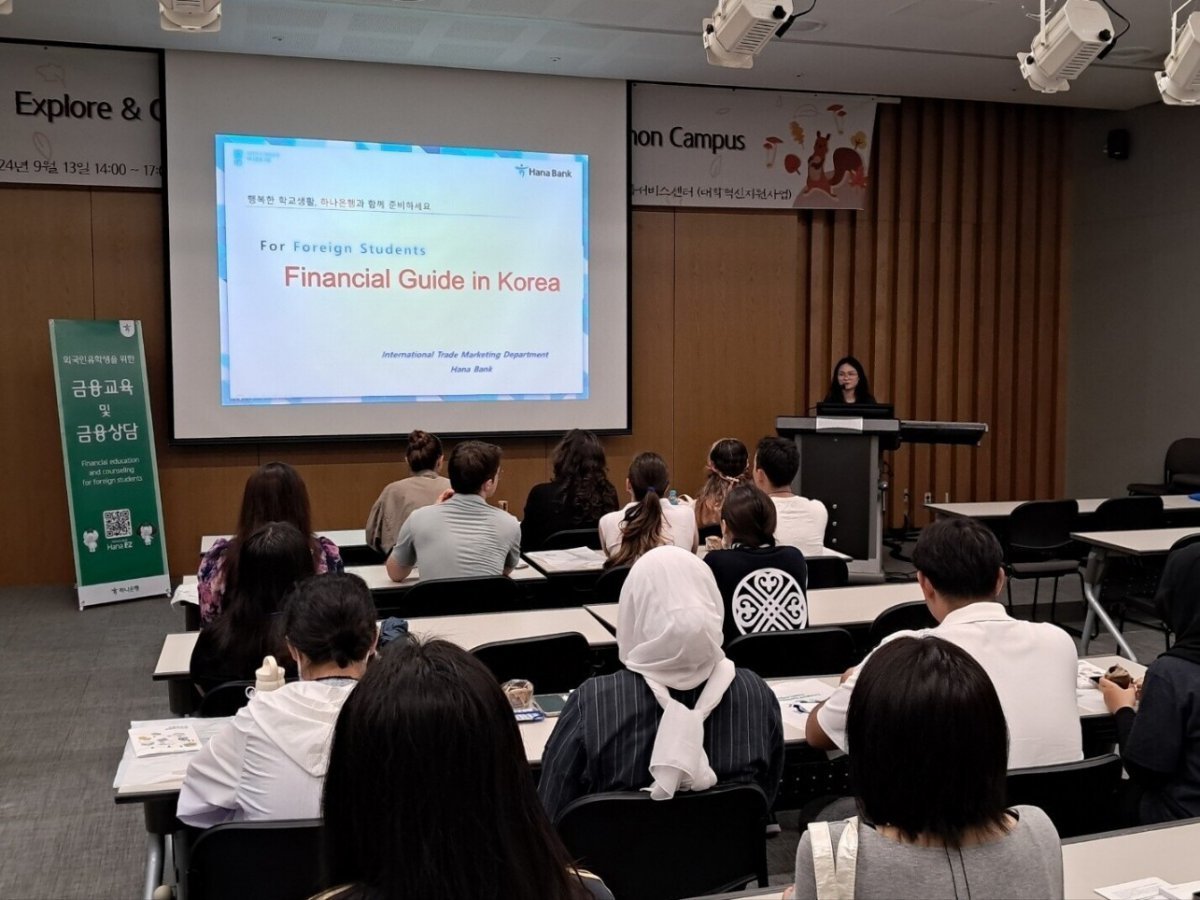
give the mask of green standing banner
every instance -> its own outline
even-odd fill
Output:
[[[50,332],[80,607],[170,593],[170,589],[142,337],[139,321],[50,320]]]

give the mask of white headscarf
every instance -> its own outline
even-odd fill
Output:
[[[654,780],[650,791],[653,799],[669,799],[678,790],[706,790],[718,780],[703,749],[704,721],[720,702],[735,676],[735,667],[722,650],[724,608],[721,595],[709,568],[695,555],[677,546],[664,546],[650,550],[635,562],[621,591],[617,624],[618,657],[630,671],[642,675],[663,710],[651,756],[650,772]],[[693,710],[671,698],[668,689],[686,690],[705,684]]]

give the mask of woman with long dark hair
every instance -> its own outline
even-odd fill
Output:
[[[611,896],[595,878],[577,871],[539,803],[513,710],[491,671],[470,654],[447,641],[410,641],[387,649],[368,671],[344,705],[334,732],[322,803],[334,888],[321,896],[341,900],[576,900]]]
[[[331,540],[312,535],[310,502],[305,484],[297,471],[285,462],[270,462],[261,466],[248,478],[244,488],[236,533],[231,540],[218,539],[202,557],[198,574],[198,588],[201,624],[206,624],[215,620],[222,610],[226,595],[231,593],[237,583],[241,549],[250,534],[267,522],[288,522],[307,537],[316,573],[344,571],[339,549]]]
[[[695,499],[694,509],[698,530],[718,526],[721,520],[721,510],[726,498],[732,489],[749,478],[748,465],[749,457],[747,448],[741,441],[733,438],[717,440],[710,449],[706,466],[706,479]]]
[[[180,793],[176,815],[188,825],[207,827],[228,821],[317,818],[320,813],[320,798],[328,757],[328,745],[339,711],[364,671],[377,639],[375,605],[366,584],[355,575],[337,574],[304,579],[284,598],[281,616],[285,646],[298,667],[299,681],[289,682],[276,690],[256,692],[238,714],[190,761]]]
[[[1006,807],[1007,725],[997,692],[983,668],[962,648],[936,637],[899,637],[882,645],[864,664],[850,701],[847,723],[850,776],[856,790],[859,815],[841,823],[811,823],[797,850],[795,898],[987,897],[1063,898],[1061,845],[1053,824],[1042,810],[1028,806]]]
[[[602,516],[616,509],[619,504],[616,490],[608,479],[605,453],[601,442],[593,432],[580,429],[572,429],[565,434],[556,447],[553,456],[553,480],[532,487],[525,504],[521,527],[521,547],[523,551],[540,549],[546,538],[560,530],[595,528]]]
[[[691,507],[681,502],[671,502],[668,496],[669,474],[665,461],[658,453],[646,452],[636,456],[629,468],[625,486],[632,500],[622,509],[603,516],[598,525],[603,548],[608,558],[606,565],[610,567],[629,565],[652,548],[669,543],[693,551],[698,545],[698,532]]]
[[[869,381],[862,363],[853,356],[845,356],[834,365],[829,390],[824,399],[824,403],[839,404],[852,404],[856,403],[873,404],[877,402],[870,390]]]
[[[239,546],[237,583],[226,599],[226,607],[216,619],[201,630],[192,653],[189,672],[201,694],[224,682],[253,679],[265,655],[273,655],[291,671],[295,668],[277,620],[283,598],[299,580],[315,573],[310,540],[296,526],[286,522],[268,522],[250,534]]]

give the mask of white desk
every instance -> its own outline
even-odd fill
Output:
[[[1027,501],[1021,500],[971,502],[955,503],[926,503],[925,507],[939,516],[948,518],[967,517],[982,519],[1008,518],[1016,507]],[[1167,495],[1162,497],[1164,512],[1172,512],[1193,510],[1200,511],[1200,502],[1192,500],[1186,495]],[[1083,515],[1094,514],[1099,506],[1106,498],[1078,499],[1079,513]]]
[[[1083,629],[1081,652],[1086,653],[1089,647],[1093,625],[1097,618],[1114,637],[1118,646],[1128,658],[1136,660],[1134,653],[1099,601],[1099,592],[1106,556],[1111,553],[1135,556],[1165,555],[1174,543],[1182,538],[1200,533],[1200,527],[1186,528],[1154,529],[1101,532],[1078,532],[1070,534],[1073,540],[1089,545],[1089,554],[1083,575],[1083,588],[1088,610]]]
[[[849,625],[871,624],[882,612],[898,604],[923,600],[923,595],[917,582],[851,586],[839,588],[814,589],[807,593],[810,626]],[[586,609],[615,630],[618,603],[584,605]]]
[[[469,651],[485,643],[571,632],[580,632],[593,648],[614,646],[614,635],[582,607],[557,609],[543,609],[481,614],[416,618],[409,620],[410,631],[415,635],[446,639]],[[153,676],[154,680],[180,679],[188,676],[191,656],[199,631],[167,634]]]
[[[327,530],[315,532],[318,537],[325,537],[337,545],[340,550],[348,548],[363,549],[369,549],[365,536],[365,529],[361,529]],[[230,540],[234,535],[224,534],[226,535],[205,535],[201,537],[200,554],[206,553],[218,539]]]

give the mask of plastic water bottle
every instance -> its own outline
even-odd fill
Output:
[[[678,505],[678,494],[676,489],[670,489],[668,493],[668,502],[672,505]]]
[[[278,664],[274,656],[270,655],[264,657],[262,666],[256,670],[256,679],[255,692],[272,691],[282,687],[285,682],[284,670]]]

